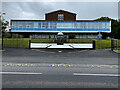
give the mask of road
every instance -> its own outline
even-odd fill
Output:
[[[2,74],[3,80],[3,88],[118,88],[118,54],[106,49],[107,50],[46,50],[42,49],[42,50],[37,49],[33,50],[25,49],[17,49],[7,48],[5,52],[3,52],[3,57],[2,72],[0,72]]]
[[[104,50],[105,49],[97,50],[66,50],[62,49],[64,50],[59,49],[61,50],[51,49],[26,49],[14,48],[16,49],[12,48],[7,48],[5,52],[3,52],[3,62],[24,63],[30,63],[28,62],[33,63],[56,63],[58,64],[63,63],[68,64],[66,63],[77,64],[118,64],[118,54],[113,52],[112,51],[108,49]]]

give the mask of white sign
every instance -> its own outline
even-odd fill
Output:
[[[70,44],[71,43],[66,43],[63,45],[57,45],[57,43],[48,43],[50,44],[46,43],[31,43],[30,46],[30,48],[77,48],[81,49],[79,48],[83,49],[81,48],[88,49],[86,48],[91,49],[93,48],[93,44],[91,43],[92,44],[87,43],[89,44],[78,44],[74,43]]]

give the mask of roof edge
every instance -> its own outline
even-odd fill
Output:
[[[59,10],[54,11],[47,13],[45,13],[45,15],[50,14],[56,12],[61,11],[73,14],[78,15],[76,13],[68,12],[70,11],[62,10],[61,9]]]

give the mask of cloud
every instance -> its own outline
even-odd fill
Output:
[[[7,13],[6,14],[4,17],[6,20],[15,19],[37,19],[44,20],[45,18],[45,13],[47,13],[57,10],[61,9],[69,11],[77,14],[77,19],[95,19],[99,17],[106,16],[116,19],[118,18],[118,9],[117,2],[3,2],[2,5],[2,11]]]
[[[3,2],[119,2],[119,0],[0,0]]]

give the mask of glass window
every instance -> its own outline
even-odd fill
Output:
[[[77,23],[77,28],[80,28],[80,23]]]
[[[41,23],[41,27],[43,28],[46,28],[46,23]]]
[[[90,28],[92,28],[92,23],[88,23],[88,28],[92,29]]]
[[[105,26],[105,23],[102,23],[102,27],[104,30]]]
[[[46,28],[48,28],[48,23],[46,23]]]
[[[21,22],[21,25],[24,27],[22,28],[26,28],[26,23],[25,22]]]
[[[68,28],[72,28],[72,23],[68,23]]]
[[[60,23],[57,23],[57,28],[60,28]]]
[[[64,20],[64,15],[62,14],[58,14],[58,20]]]
[[[53,28],[53,23],[50,23],[50,28]]]
[[[27,28],[34,28],[34,23],[32,22],[25,22],[26,29]]]
[[[30,28],[30,25],[26,25],[26,28]]]
[[[50,23],[48,23],[48,28],[50,28]]]
[[[61,23],[61,28],[64,28],[65,27],[65,23]]]
[[[108,28],[107,23],[105,23],[105,28]]]
[[[106,28],[110,28],[110,23],[106,23]]]
[[[102,27],[102,23],[99,23],[99,29],[103,28]]]
[[[16,22],[16,28],[18,28],[18,22]]]
[[[36,22],[34,22],[34,28],[38,28],[38,23]]]
[[[88,28],[88,23],[85,23],[84,26],[85,29]]]
[[[38,28],[41,28],[41,23],[38,23]]]
[[[98,23],[93,23],[94,25],[93,24],[95,30],[96,29],[98,28]]]
[[[65,26],[66,29],[68,26],[68,24],[66,22],[64,26]]]
[[[12,22],[12,28],[15,28],[16,24],[16,22]]]
[[[23,26],[21,25],[19,25],[19,28],[23,28]]]
[[[53,23],[52,28],[56,28],[56,23]]]
[[[74,28],[77,28],[77,23],[74,23]]]

